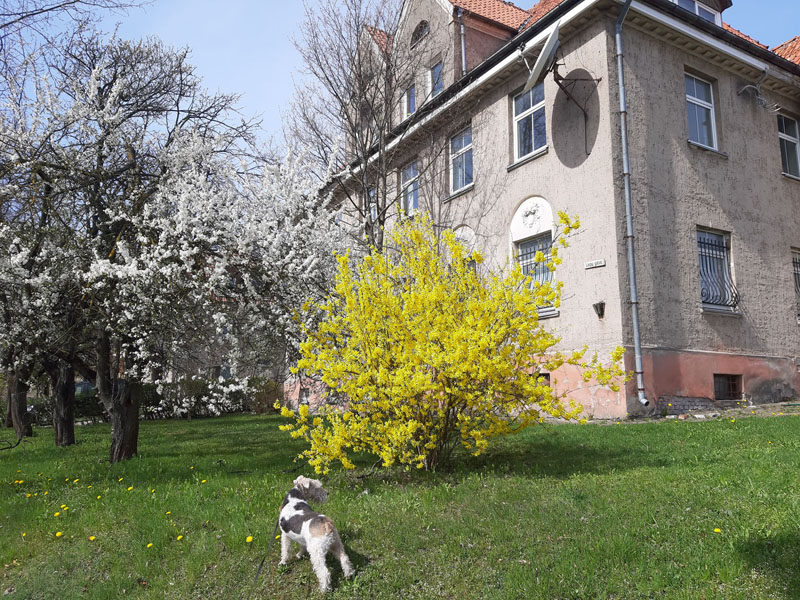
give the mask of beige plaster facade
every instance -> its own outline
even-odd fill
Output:
[[[633,383],[619,393],[585,385],[577,373],[567,369],[552,376],[585,406],[588,415],[612,418],[720,405],[715,398],[715,374],[738,378],[742,402],[770,402],[799,397],[800,383],[800,333],[791,249],[800,247],[800,181],[782,174],[775,103],[788,118],[800,118],[800,66],[768,56],[753,44],[683,13],[667,0],[635,1],[623,29],[635,240],[645,391],[650,403],[645,409],[637,400]],[[518,34],[460,11],[446,0],[408,0],[395,43],[405,44],[421,19],[432,24],[426,53],[446,55],[445,92],[416,127],[407,128],[402,142],[407,148],[397,166],[415,158],[424,160],[426,140],[436,140],[445,148],[450,137],[468,125],[472,126],[474,182],[465,192],[449,194],[449,153],[436,152],[422,177],[437,185],[420,186],[420,207],[450,217],[449,226],[468,231],[492,268],[505,268],[515,257],[521,207],[539,206],[581,217],[581,229],[570,238],[556,277],[564,282],[562,305],[545,323],[561,336],[563,350],[587,347],[603,356],[619,345],[627,348],[626,365],[633,369],[633,338],[626,243],[615,25],[622,3],[618,0],[564,0],[544,17]],[[585,107],[587,119],[550,74],[543,79],[547,144],[527,160],[514,162],[513,100],[529,75],[518,48],[524,43],[531,65],[554,21],[561,22],[558,72],[569,92]],[[697,229],[723,234],[730,247],[729,263],[740,301],[733,309],[717,310],[702,303]],[[688,73],[712,84],[717,141],[715,151],[690,143],[684,75]],[[770,68],[760,88],[763,103],[743,87],[760,81],[763,64]],[[467,73],[461,74],[460,25],[464,21]],[[606,310],[600,319],[592,305],[603,302]],[[723,12],[730,2],[707,2]]]

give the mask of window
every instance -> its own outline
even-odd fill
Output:
[[[682,8],[691,12],[710,22],[721,25],[721,16],[719,12],[695,0],[671,0]]]
[[[431,67],[430,71],[431,83],[431,97],[435,97],[443,90],[442,67],[442,62],[440,61]]]
[[[698,230],[697,235],[701,289],[701,299],[704,307],[733,310],[739,305],[739,295],[733,280],[731,272],[731,267],[729,235],[702,230]]]
[[[404,108],[404,117],[408,117],[416,112],[416,90],[415,85],[408,88],[405,95]]]
[[[533,153],[546,145],[546,132],[544,98],[544,88],[542,82],[527,92],[514,97],[513,111],[514,115],[514,136],[515,160],[519,160]]]
[[[718,401],[742,400],[742,375],[720,374],[714,374],[714,399]]]
[[[798,132],[798,125],[797,121],[782,115],[778,115],[778,126],[782,163],[782,169],[783,173],[796,177],[800,177],[800,154],[797,149],[800,145],[800,136]]]
[[[301,388],[299,392],[299,397],[298,401],[299,405],[309,405],[310,397],[310,390],[307,388]]]
[[[411,215],[418,209],[419,177],[417,162],[413,161],[402,170],[401,181],[402,179],[402,210],[407,215]]]
[[[518,260],[524,274],[530,276],[534,283],[544,284],[552,281],[552,272],[547,266],[546,261],[549,257],[552,244],[552,235],[550,231],[534,238],[522,241],[518,243]],[[545,258],[545,262],[538,262],[535,260],[537,252],[542,252]]]
[[[800,322],[800,250],[794,250],[792,253],[792,259],[795,291],[797,314],[798,321]]]
[[[410,44],[412,48],[418,44],[429,32],[430,29],[428,21],[423,20],[417,25],[412,33]]]
[[[451,193],[457,192],[473,183],[473,159],[471,126],[469,126],[451,138],[450,143],[451,183],[450,189]]]
[[[371,223],[375,223],[378,219],[377,200],[376,202],[377,189],[374,187],[370,187],[367,194],[368,208],[368,217]]]
[[[715,119],[712,87],[710,83],[689,74],[685,74],[685,85],[689,131],[689,140],[693,142],[712,149],[717,149]]]

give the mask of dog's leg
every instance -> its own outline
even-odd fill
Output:
[[[307,554],[307,550],[305,546],[301,545],[300,544],[300,548],[298,551],[295,555],[295,558],[299,560],[300,559],[301,559]]]
[[[307,548],[312,566],[319,582],[319,591],[326,594],[330,586],[330,573],[325,563],[325,557],[331,540],[324,538],[321,539],[317,538],[311,540],[308,544]]]
[[[283,565],[287,564],[289,557],[290,552],[291,540],[286,532],[281,531],[281,559],[279,564]]]
[[[330,550],[339,561],[345,578],[350,579],[354,574],[354,570],[349,558],[345,551],[343,544],[337,532]]]

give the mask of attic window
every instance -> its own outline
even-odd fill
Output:
[[[719,26],[721,26],[721,17],[719,12],[704,4],[696,0],[672,0],[672,2],[710,22],[714,23]]]
[[[417,25],[412,34],[411,39],[411,44],[410,44],[412,48],[420,42],[429,32],[429,25],[428,21],[424,20]]]

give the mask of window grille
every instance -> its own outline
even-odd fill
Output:
[[[729,240],[725,235],[704,231],[698,231],[697,236],[701,286],[701,299],[704,305],[734,309],[738,306],[740,298],[732,277],[729,244]]]
[[[714,374],[714,399],[718,401],[739,400],[742,398],[742,375],[720,374]]]
[[[534,285],[537,283],[542,284],[552,281],[552,272],[549,268],[546,261],[549,259],[552,242],[552,236],[550,232],[518,243],[518,260],[524,275],[530,276]],[[535,259],[537,252],[542,252],[545,258],[545,262],[537,262]]]

